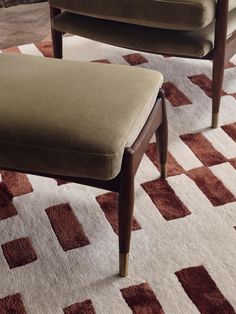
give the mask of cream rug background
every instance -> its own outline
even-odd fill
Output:
[[[211,62],[163,57],[114,47],[73,36],[64,39],[64,58],[68,59],[134,65],[163,72],[166,82],[167,105],[169,124],[170,175],[167,181],[161,181],[155,163],[152,143],[143,159],[136,178],[135,230],[132,234],[130,269],[129,276],[124,279],[118,278],[118,244],[115,225],[114,195],[102,190],[30,175],[26,176],[2,172],[0,179],[0,268],[0,313],[11,313],[10,308],[17,313],[41,314],[86,313],[108,314],[141,313],[193,314],[198,313],[235,313],[236,305],[236,143],[236,56],[227,67],[225,77],[219,128],[215,130],[210,129],[211,103],[210,95]],[[37,45],[28,45],[3,51],[45,56],[51,55],[50,42]],[[60,228],[64,222],[72,224],[64,233]]]

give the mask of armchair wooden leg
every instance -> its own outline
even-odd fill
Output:
[[[166,110],[165,99],[164,91],[162,90],[160,91],[162,102],[162,115],[163,119],[162,123],[156,131],[155,133],[157,146],[157,152],[159,152],[159,157],[161,168],[161,175],[162,179],[167,177],[167,164],[168,144],[168,127]]]
[[[130,247],[131,231],[133,215],[134,199],[134,185],[133,162],[132,149],[126,149],[125,152],[123,162],[123,168],[119,194],[118,205],[119,232],[119,275],[122,277],[127,277],[128,273],[129,251]]]
[[[63,55],[62,42],[62,32],[58,31],[53,28],[53,18],[60,14],[61,14],[61,10],[57,8],[51,7],[50,8],[51,26],[51,32],[53,48],[53,52],[54,58],[57,58],[62,59]]]
[[[224,74],[225,55],[226,45],[227,31],[228,23],[228,1],[217,1],[216,13],[215,32],[214,48],[213,59],[213,87],[212,110],[212,128],[218,128],[218,123],[220,106],[222,91],[223,82]]]
[[[219,58],[215,57],[213,61],[213,89],[212,108],[212,128],[217,128],[218,126],[219,114],[221,99],[223,82],[224,74],[224,58]]]

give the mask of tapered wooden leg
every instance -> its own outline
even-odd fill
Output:
[[[217,128],[218,126],[219,115],[220,105],[221,101],[222,89],[224,74],[224,58],[215,58],[213,61],[213,89],[212,108],[212,128]]]
[[[217,1],[216,11],[215,18],[215,38],[214,42],[213,65],[213,88],[212,111],[212,128],[218,128],[218,123],[220,106],[224,73],[225,54],[227,33],[228,19],[228,1]]]
[[[131,231],[133,215],[134,199],[134,185],[133,162],[132,149],[126,149],[124,154],[122,174],[119,194],[118,205],[119,232],[119,273],[121,277],[127,277],[128,273],[129,251],[130,247]]]
[[[51,25],[51,32],[53,48],[53,54],[54,58],[57,58],[62,59],[63,54],[62,47],[62,32],[58,31],[53,28],[53,18],[60,14],[61,14],[61,10],[57,8],[51,7],[50,7]]]
[[[166,110],[165,99],[164,91],[160,90],[162,105],[162,122],[158,129],[156,130],[155,134],[156,136],[157,150],[159,153],[159,157],[161,169],[160,168],[162,178],[166,178],[167,176],[167,164],[168,144],[168,126]]]

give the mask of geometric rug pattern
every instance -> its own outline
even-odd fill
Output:
[[[78,60],[119,64],[154,69],[163,73],[165,80],[164,87],[166,95],[169,126],[169,175],[166,180],[160,179],[159,163],[156,157],[154,138],[150,143],[136,176],[136,198],[132,234],[129,277],[125,278],[118,277],[117,204],[117,194],[60,180],[3,171],[0,176],[0,313],[33,314],[75,314],[79,313],[116,314],[155,314],[236,313],[236,56],[226,66],[219,129],[210,129],[211,105],[211,62],[160,56],[115,47],[74,36],[64,38],[64,59]],[[51,57],[52,51],[50,42],[5,49],[3,53],[20,53]]]

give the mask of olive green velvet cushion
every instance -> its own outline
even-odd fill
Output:
[[[120,172],[124,148],[131,146],[141,131],[153,107],[158,92],[163,82],[162,75],[155,71],[119,65],[109,65],[43,58],[33,56],[0,54],[0,93],[1,97],[0,110],[0,168],[8,168],[53,174],[101,179],[111,179]]]
[[[168,54],[176,56],[184,56],[201,58],[208,54],[214,47],[214,37],[215,29],[214,22],[203,29],[198,31],[174,31],[140,26],[124,23],[111,21],[88,17],[82,15],[65,12],[54,19],[53,23],[53,27],[58,30],[74,34],[102,42],[123,47],[154,53]],[[228,35],[232,33],[236,28],[236,8],[235,10],[230,11],[228,21]]]
[[[96,17],[115,21],[119,21],[139,25],[160,28],[178,30],[194,30],[203,28],[209,24],[214,20],[215,14],[216,0],[133,0],[68,0],[49,0],[50,5],[56,7],[65,9],[71,12],[78,13],[82,15]],[[230,0],[229,3],[230,10],[236,7],[236,0]]]

